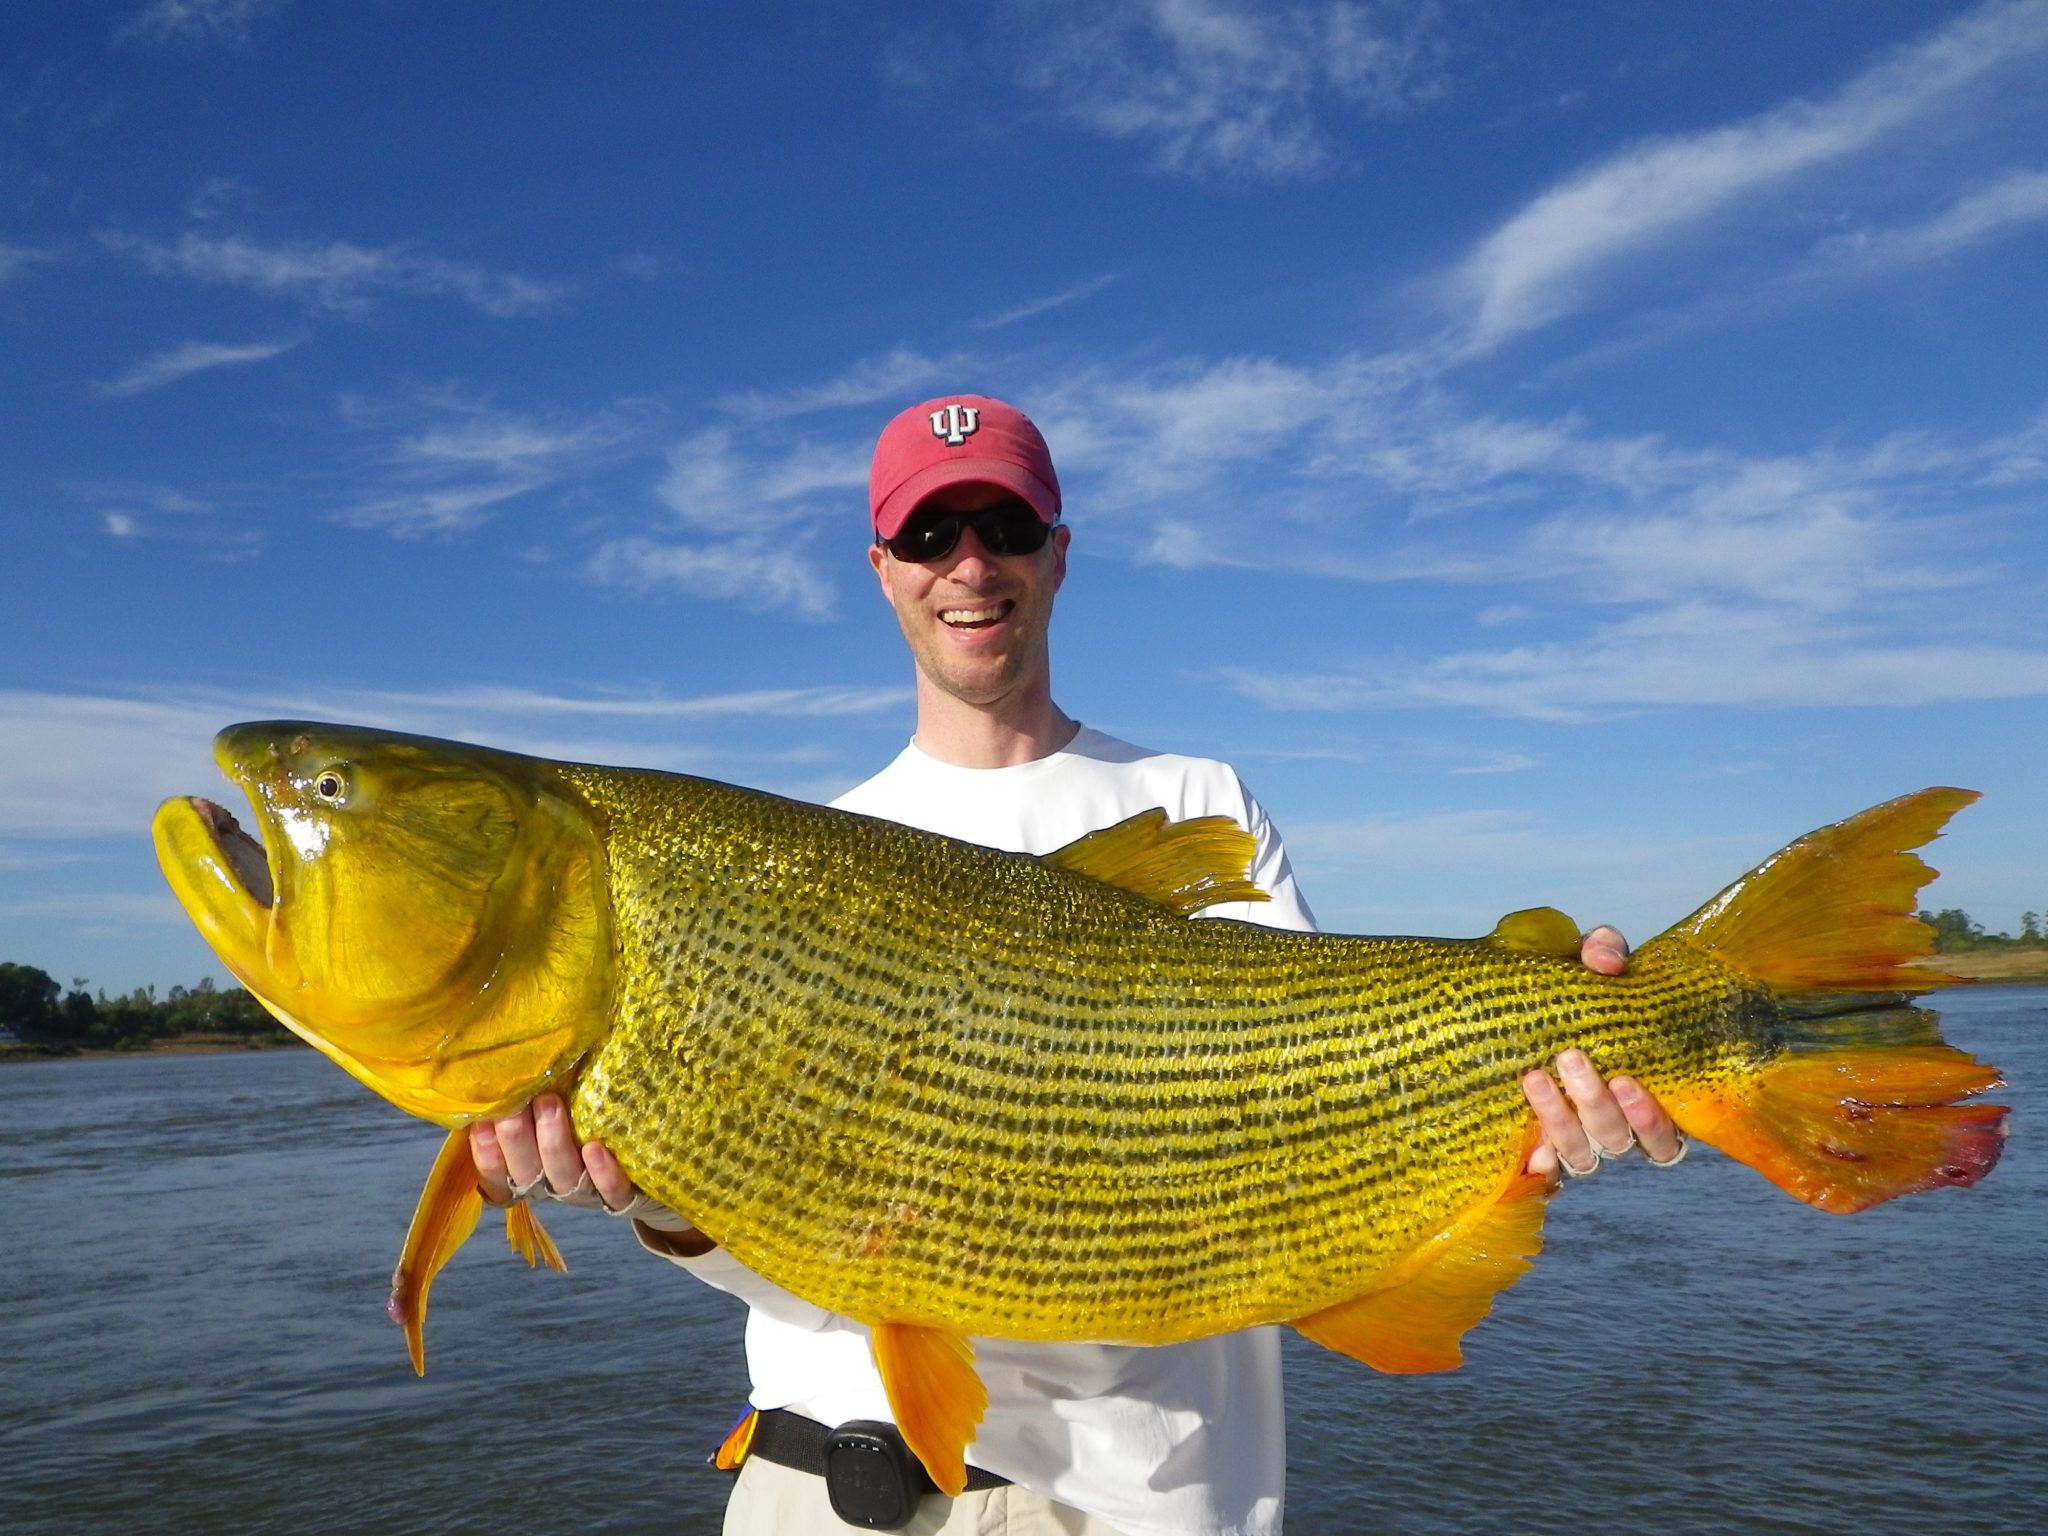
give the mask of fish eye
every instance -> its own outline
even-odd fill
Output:
[[[345,801],[349,787],[346,775],[338,768],[331,767],[321,771],[313,780],[312,788],[315,797],[328,804],[339,805]]]

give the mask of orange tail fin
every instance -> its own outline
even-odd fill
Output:
[[[1935,873],[1911,851],[1934,838],[1953,813],[1979,797],[1972,791],[1936,787],[1892,801],[1804,837],[1778,853],[1651,943],[1686,946],[1709,953],[1734,973],[1769,990],[1755,1007],[1761,1065],[1751,1072],[1659,1090],[1681,1128],[1748,1164],[1787,1192],[1821,1209],[1847,1214],[1903,1194],[1976,1183],[1995,1164],[2003,1145],[2005,1107],[1955,1102],[2000,1084],[1998,1072],[1939,1042],[1935,1017],[1899,995],[1953,983],[1956,978],[1907,963],[1932,951],[1933,934],[1912,915],[1918,890]]]

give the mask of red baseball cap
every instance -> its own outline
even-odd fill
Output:
[[[1008,490],[1030,505],[1047,524],[1059,521],[1061,494],[1048,448],[1037,428],[1021,411],[1002,402],[978,395],[950,395],[932,399],[906,409],[883,428],[869,469],[871,518],[877,538],[893,538],[921,501],[940,490],[959,484],[989,484]]]

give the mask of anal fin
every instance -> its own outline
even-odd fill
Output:
[[[1455,1369],[1462,1363],[1461,1336],[1489,1312],[1494,1296],[1526,1272],[1539,1247],[1549,1181],[1526,1170],[1527,1157],[1538,1135],[1533,1119],[1512,1167],[1495,1188],[1410,1251],[1382,1285],[1322,1311],[1294,1320],[1292,1326],[1307,1338],[1387,1373],[1419,1373]]]
[[[401,1256],[393,1274],[387,1313],[405,1332],[408,1355],[416,1374],[424,1374],[423,1328],[428,1292],[434,1277],[473,1232],[483,1206],[466,1128],[458,1126],[445,1138],[416,1204]]]
[[[871,1328],[871,1348],[897,1427],[938,1488],[949,1496],[958,1494],[966,1484],[965,1452],[987,1407],[987,1391],[973,1368],[972,1347],[964,1335],[948,1330],[906,1323],[879,1323]]]

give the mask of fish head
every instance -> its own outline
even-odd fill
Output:
[[[401,1108],[447,1125],[509,1109],[570,1073],[605,1028],[614,976],[602,846],[588,808],[538,760],[473,746],[343,726],[265,721],[232,727],[215,738],[215,761],[249,798],[255,836],[218,804],[191,796],[162,804],[152,827],[160,863],[177,899],[226,967],[282,1022]]]

